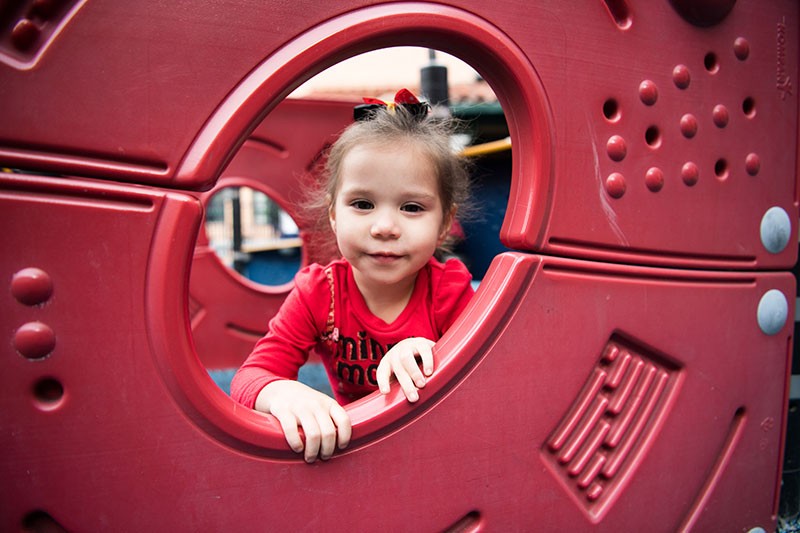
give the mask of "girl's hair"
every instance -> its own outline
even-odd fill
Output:
[[[470,190],[470,178],[468,162],[453,151],[451,136],[456,130],[456,123],[453,119],[416,116],[398,104],[393,110],[382,108],[373,112],[364,120],[356,122],[347,127],[327,152],[324,165],[321,172],[322,178],[307,194],[306,210],[309,215],[309,226],[312,230],[311,246],[313,259],[324,262],[338,255],[335,238],[329,224],[329,210],[335,199],[340,185],[343,160],[354,147],[367,144],[376,145],[409,145],[410,152],[428,158],[435,170],[439,187],[439,195],[444,215],[448,216],[454,206],[458,207],[459,219],[466,213]],[[447,252],[449,244],[446,240],[440,251]]]

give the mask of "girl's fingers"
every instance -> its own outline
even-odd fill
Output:
[[[413,382],[417,389],[425,386],[426,382],[424,375],[420,369],[415,357],[417,350],[416,350],[402,358],[399,364],[402,368],[402,371],[408,375]]]
[[[376,379],[379,389],[382,394],[388,394],[390,391],[390,385],[389,385],[392,372],[390,361],[388,357],[384,357],[380,362],[376,371]]]
[[[272,414],[278,419],[288,444],[293,451],[298,453],[303,452],[304,448],[303,440],[300,436],[298,429],[298,418],[292,413],[287,411],[285,412],[276,412],[273,410]]]
[[[337,445],[343,449],[349,445],[352,431],[350,419],[345,409],[328,396],[295,381],[281,380],[267,385],[260,394],[262,411],[273,415],[278,420],[288,444],[293,451],[304,454],[305,462],[312,463],[319,457],[324,460],[329,459],[335,451]]]
[[[431,376],[434,369],[434,362],[432,350],[434,343],[426,339],[421,339],[425,341],[418,346],[418,352],[422,360],[422,370],[425,376]]]
[[[407,399],[411,402],[417,401],[419,397],[418,395],[417,388],[410,374],[407,372],[402,363],[394,369],[394,373],[397,380]]]
[[[321,442],[321,433],[319,425],[316,418],[312,412],[304,411],[298,414],[298,419],[305,436],[305,449],[304,458],[307,463],[313,463],[319,454]]]
[[[376,379],[380,392],[387,395],[390,389],[389,384],[393,373],[409,401],[413,402],[417,401],[419,397],[417,389],[426,386],[426,376],[432,375],[434,364],[432,349],[434,342],[423,338],[409,338],[396,345],[381,361],[376,372]],[[417,360],[418,355],[422,362],[422,370],[420,370]]]
[[[322,460],[328,460],[335,452],[337,431],[329,412],[318,412],[316,415],[316,420],[319,430],[319,437],[320,441],[319,456]]]
[[[350,418],[342,406],[335,402],[334,401],[331,405],[329,410],[331,419],[336,426],[338,446],[341,449],[345,449],[349,444],[351,438],[352,430]]]

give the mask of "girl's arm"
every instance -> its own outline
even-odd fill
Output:
[[[327,277],[318,265],[313,265],[297,274],[294,287],[276,315],[270,322],[267,335],[258,341],[251,353],[235,375],[231,385],[231,396],[238,402],[252,409],[275,416],[281,425],[288,444],[296,453],[304,452],[306,462],[313,462],[317,457],[328,459],[333,453],[337,444],[342,449],[349,444],[351,433],[350,419],[344,409],[332,398],[296,381],[299,369],[305,362],[327,315],[316,317],[311,309],[328,309],[330,296]],[[305,436],[305,443],[300,433],[301,428]]]
[[[267,334],[256,343],[252,351],[236,373],[231,384],[231,398],[249,408],[254,409],[257,396],[264,387],[273,381],[285,379],[297,380],[299,368],[306,362],[309,352],[313,347],[321,327],[320,320],[324,326],[325,314],[320,318],[315,316],[314,311],[320,308],[327,309],[330,296],[327,278],[320,266],[315,264],[300,271],[295,277],[295,285],[274,317],[269,321]],[[326,299],[323,306],[314,299],[318,292]]]

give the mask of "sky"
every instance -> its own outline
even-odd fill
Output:
[[[293,97],[302,97],[314,90],[326,90],[356,87],[390,87],[419,86],[420,68],[430,63],[428,49],[416,47],[393,47],[369,52],[346,60],[322,72],[304,84],[293,93]],[[436,63],[448,66],[448,80],[450,84],[472,83],[477,77],[476,71],[458,58],[442,52],[436,52]]]

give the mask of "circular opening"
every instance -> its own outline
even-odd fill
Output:
[[[290,282],[301,267],[302,245],[298,227],[293,218],[265,193],[247,186],[227,186],[215,192],[206,205],[205,229],[211,249],[226,266],[241,275],[259,284],[270,286],[279,286]]]
[[[33,389],[34,400],[37,407],[43,410],[51,410],[57,408],[60,404],[64,395],[64,388],[60,381],[54,378],[48,377],[41,379],[34,384]]]
[[[752,97],[748,97],[743,100],[742,107],[743,113],[749,118],[753,118],[756,112],[755,101]]]
[[[469,158],[473,184],[474,213],[459,220],[459,232],[464,235],[449,252],[465,263],[476,281],[483,277],[495,256],[508,249],[498,239],[510,192],[512,161],[508,127],[502,107],[488,84],[468,63],[440,51],[416,47],[395,47],[376,50],[355,56],[336,64],[305,82],[267,116],[240,150],[248,150],[253,140],[277,145],[287,174],[307,180],[319,180],[326,149],[342,128],[352,121],[353,106],[365,96],[391,102],[397,89],[405,87],[421,97],[420,80],[431,66],[447,65],[451,99],[449,106],[434,106],[433,113],[444,112],[453,115],[462,126],[452,140],[453,148]],[[303,220],[315,218],[311,213],[301,213],[297,223],[266,193],[233,178],[207,198],[205,228],[209,246],[228,270],[251,281],[272,287],[290,282],[307,257],[301,253],[300,234],[309,246],[310,260],[316,260],[317,250],[326,248],[315,236],[303,231]],[[236,361],[239,365],[265,330],[254,328],[264,328],[283,300],[276,297],[276,305],[269,310],[255,309],[252,314],[260,317],[260,323],[248,325],[229,317],[226,329],[252,334],[249,345],[243,343]],[[324,367],[314,356],[300,371],[298,380],[328,395],[333,395]],[[213,381],[227,394],[237,367],[206,363]],[[331,126],[317,117],[333,111],[318,101],[335,88],[341,104],[330,103],[336,113],[344,113],[342,122]],[[291,113],[293,129],[303,132],[297,139],[299,146],[281,131],[274,131],[272,121],[278,116]],[[278,188],[268,175],[244,170],[239,165],[238,172],[247,174],[249,180],[262,182],[264,191]],[[199,321],[194,330],[198,353],[205,360],[204,324]],[[603,107],[610,118],[618,115],[617,101],[611,100]],[[302,157],[296,157],[299,147],[314,145],[319,148]],[[300,187],[293,199],[303,204],[307,187]],[[195,294],[196,301],[208,301],[208,295]]]
[[[413,4],[413,8],[389,3],[355,10],[316,25],[312,30],[268,55],[225,99],[201,129],[183,161],[188,162],[177,169],[178,175],[193,175],[209,169],[209,176],[217,175],[223,159],[233,162],[231,149],[256,130],[259,119],[268,118],[279,109],[280,98],[330,64],[373,47],[414,44],[459,54],[471,62],[497,93],[498,102],[514,113],[500,152],[508,160],[506,182],[517,180],[516,186],[510,187],[502,207],[526,205],[526,209],[509,209],[501,227],[494,228],[493,239],[499,242],[498,233],[510,248],[529,249],[540,236],[530,229],[545,225],[553,177],[550,160],[553,119],[542,83],[527,55],[498,28],[481,18],[455,7]],[[194,337],[173,334],[184,325],[187,307],[186,288],[170,279],[167,254],[151,254],[147,270],[152,274],[147,287],[147,304],[157,312],[148,314],[148,329],[152,338],[159,339],[152,355],[168,388],[188,408],[209,421],[202,429],[214,438],[259,455],[294,458],[278,425],[246,409],[231,410],[197,361],[199,341],[194,326],[212,316],[202,308],[208,304],[188,294],[188,305]],[[411,408],[398,393],[387,398],[372,396],[362,399],[349,411],[359,438],[352,449],[415,417],[465,375],[463,365],[477,360],[471,351],[450,349],[458,336],[468,333],[484,337],[493,335],[493,320],[502,320],[509,298],[503,298],[482,310],[488,319],[467,325],[457,321],[439,353],[439,373],[425,387],[425,397]],[[514,150],[513,175],[509,140],[519,146],[535,146],[540,154]],[[165,234],[153,246],[168,248],[176,245]],[[261,334],[255,329],[234,331],[243,337],[255,333],[250,348]],[[259,328],[266,326],[262,309]],[[482,200],[482,191],[476,190],[473,197]],[[510,263],[501,261],[499,268],[508,268]],[[229,330],[237,330],[217,317]],[[289,135],[294,126],[279,133]],[[490,277],[497,286],[498,274]],[[348,109],[352,121],[352,103]]]
[[[604,102],[602,110],[604,117],[611,122],[617,122],[620,118],[620,114],[619,105],[616,99],[610,98]]]
[[[660,130],[657,126],[653,125],[653,126],[648,127],[645,133],[645,140],[648,145],[654,148],[658,147],[661,142],[661,134]]]
[[[704,65],[706,70],[710,73],[716,73],[719,69],[718,59],[716,53],[710,52],[705,55],[704,60]]]
[[[728,176],[729,172],[729,168],[728,164],[726,160],[721,158],[717,160],[714,167],[715,175],[721,180],[725,180]]]

